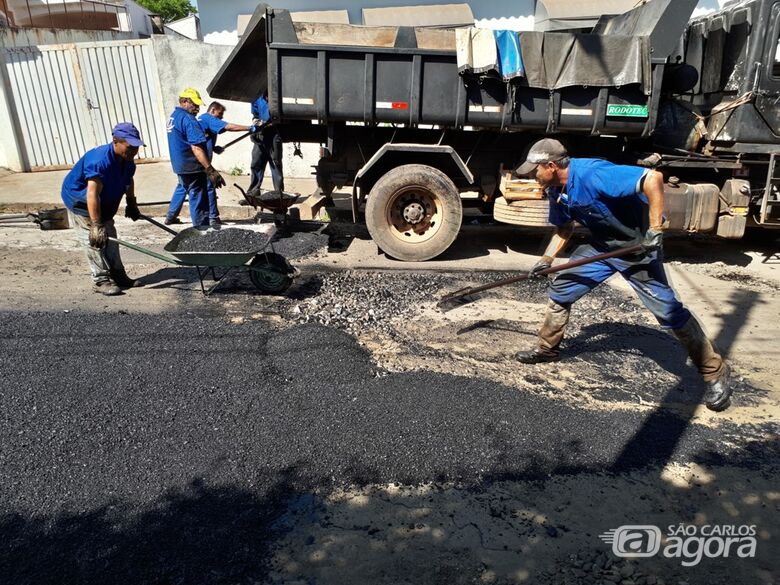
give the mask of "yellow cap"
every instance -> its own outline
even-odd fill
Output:
[[[179,95],[179,99],[189,99],[195,104],[199,106],[203,105],[203,101],[199,93],[196,89],[190,87],[183,90]]]

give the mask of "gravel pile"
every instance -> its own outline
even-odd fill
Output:
[[[297,232],[288,237],[279,238],[273,242],[275,252],[280,254],[289,260],[301,258],[319,252],[325,251],[328,246],[329,236],[315,232]]]
[[[453,280],[451,276],[435,274],[419,274],[403,272],[365,272],[348,271],[337,273],[328,273],[302,280],[289,294],[289,299],[285,304],[289,319],[295,323],[315,323],[333,326],[353,333],[368,328],[387,331],[392,330],[391,322],[400,319],[406,319],[419,313],[423,305],[429,305],[440,297],[445,289],[452,287]]]
[[[194,235],[188,238],[184,238],[178,242],[174,252],[248,252],[260,250],[266,246],[269,240],[266,234],[250,230],[231,228],[224,228],[216,230],[209,230],[199,235]]]

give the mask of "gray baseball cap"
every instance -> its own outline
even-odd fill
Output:
[[[558,161],[568,156],[568,152],[561,142],[557,140],[549,138],[545,138],[536,142],[530,149],[527,156],[526,161],[515,170],[515,174],[519,176],[528,175],[535,170],[539,164]]]

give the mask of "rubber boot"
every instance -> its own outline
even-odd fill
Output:
[[[136,284],[136,280],[129,277],[124,270],[120,271],[115,271],[111,270],[111,277],[114,282],[118,286],[123,289],[133,288]]]
[[[529,364],[559,361],[559,347],[564,335],[565,328],[568,323],[570,314],[570,305],[562,305],[550,300],[548,303],[544,321],[540,330],[536,349],[529,351],[518,352],[515,357],[518,362]]]
[[[698,370],[707,386],[704,401],[707,408],[716,411],[725,410],[730,404],[730,399],[733,389],[729,383],[728,369],[725,361],[705,333],[696,319],[692,316],[683,328],[673,330],[675,335],[686,349],[693,364]]]

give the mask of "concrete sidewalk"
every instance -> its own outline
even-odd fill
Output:
[[[68,171],[0,174],[0,213],[21,213],[63,206],[60,196],[61,185]],[[154,216],[164,216],[177,181],[168,162],[158,163],[139,164],[135,175],[136,195],[144,213]],[[252,207],[238,205],[242,198],[240,191],[235,187],[234,183],[247,190],[250,180],[249,175],[233,176],[222,174],[228,185],[218,191],[220,215],[224,219],[244,219],[253,217],[256,212]],[[312,178],[285,178],[286,191],[302,195],[300,202],[316,190],[316,179]],[[184,222],[190,217],[186,205],[181,217]],[[272,183],[268,175],[264,182],[270,188]],[[150,203],[158,203],[154,205],[143,206]]]

